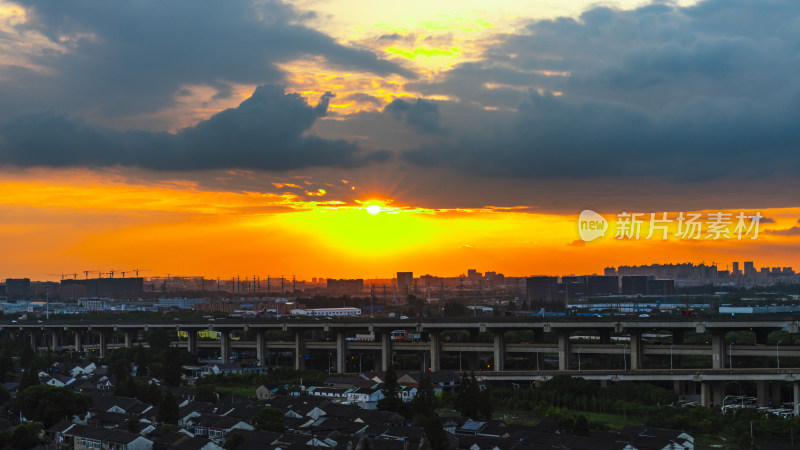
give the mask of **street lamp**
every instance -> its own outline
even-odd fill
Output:
[[[733,341],[731,341],[731,342],[729,345],[729,369],[733,369],[732,362],[732,347]]]
[[[580,353],[581,348],[579,346],[578,348],[578,365],[579,373],[581,370],[581,351]]]
[[[328,372],[330,375],[331,371],[331,361],[332,355],[333,354],[329,353],[328,358]]]
[[[623,355],[624,367],[624,371],[627,371],[627,345],[624,345],[623,348]]]

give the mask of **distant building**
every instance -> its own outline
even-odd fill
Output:
[[[195,305],[204,303],[205,300],[201,298],[161,298],[156,306],[160,308],[192,309]]]
[[[403,292],[411,287],[412,287],[414,279],[413,272],[397,272],[397,290]]]
[[[103,297],[123,299],[135,299],[142,298],[144,293],[144,280],[140,277],[132,277],[130,278],[112,278],[76,279],[66,279],[61,281],[62,291],[71,291],[73,286],[83,286],[85,289],[85,295],[91,297]]]
[[[6,295],[9,300],[25,299],[31,295],[31,283],[29,278],[22,278],[18,279],[8,278],[5,283],[6,289]]]
[[[631,276],[621,276],[621,294],[626,295],[648,295],[648,281],[653,277],[641,275],[635,275]]]
[[[619,294],[619,278],[616,276],[606,276],[592,275],[586,277],[586,296],[602,296],[615,295]]]
[[[647,281],[648,289],[648,295],[663,295],[667,296],[675,294],[675,280],[661,280],[651,279]]]
[[[353,308],[345,307],[343,308],[327,308],[305,309],[295,309],[291,311],[291,315],[325,316],[335,317],[348,316],[361,316],[361,308]]]
[[[545,307],[561,303],[558,295],[559,287],[558,278],[551,276],[535,276],[526,278],[526,291],[531,304],[537,307]]]
[[[736,277],[737,276],[741,276],[742,273],[741,272],[739,266],[739,262],[733,262],[732,265],[732,270],[731,275]]]
[[[756,270],[754,266],[754,262],[750,261],[745,261],[744,264],[744,273],[745,277],[750,278],[755,278],[757,273],[756,274]]]
[[[327,289],[333,293],[346,294],[358,294],[363,293],[364,287],[363,279],[329,279],[327,281]]]

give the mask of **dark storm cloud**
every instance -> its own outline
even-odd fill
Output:
[[[521,34],[505,36],[502,42],[489,48],[481,61],[462,64],[434,84],[414,83],[409,86],[424,95],[448,95],[460,99],[459,106],[466,111],[473,104],[487,109],[516,110],[509,120],[496,119],[498,112],[472,108],[473,126],[461,126],[443,114],[442,120],[453,132],[451,137],[404,152],[403,157],[414,164],[454,168],[468,173],[491,176],[548,178],[593,177],[654,177],[680,181],[737,176],[743,183],[777,174],[798,174],[800,167],[800,102],[800,80],[795,75],[800,67],[800,27],[789,25],[800,23],[800,3],[790,0],[729,2],[725,0],[711,0],[689,8],[658,4],[627,11],[596,7],[578,17],[530,22]]]
[[[439,106],[435,103],[421,99],[411,102],[400,99],[395,99],[384,108],[384,113],[388,113],[401,120],[420,133],[438,133],[442,131],[440,124]]]
[[[338,45],[331,37],[302,25],[303,16],[290,7],[276,1],[257,2],[245,0],[218,2],[200,2],[185,0],[165,2],[150,0],[131,2],[56,2],[33,0],[24,3],[29,21],[20,27],[39,32],[68,49],[63,54],[50,51],[33,58],[32,62],[48,69],[48,73],[6,74],[0,85],[0,95],[4,100],[0,113],[51,108],[64,113],[91,113],[106,116],[123,116],[151,112],[172,104],[173,95],[184,85],[206,85],[218,88],[223,96],[230,93],[229,83],[260,84],[282,81],[284,75],[274,64],[311,55],[321,56],[331,65],[383,75],[398,74],[413,78],[413,73],[391,62],[379,59],[372,52]]]
[[[0,123],[0,164],[19,166],[132,166],[160,170],[194,170],[228,168],[246,168],[278,171],[317,166],[330,167],[356,167],[388,158],[387,152],[366,152],[346,140],[328,140],[305,134],[319,117],[325,115],[331,93],[324,94],[315,108],[297,94],[287,94],[280,86],[260,86],[252,96],[237,107],[220,112],[209,119],[175,134],[140,131],[117,131],[95,127],[84,122],[53,113],[38,113],[21,116]]]

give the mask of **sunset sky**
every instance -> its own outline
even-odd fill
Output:
[[[61,273],[145,269],[144,275],[348,277],[390,277],[398,270],[453,276],[472,268],[514,275],[596,273],[610,265],[682,262],[728,264],[753,259],[757,266],[800,266],[800,39],[800,2],[793,0],[606,2],[553,0],[369,2],[365,0],[60,2],[0,0],[0,276],[58,280]],[[621,212],[668,213],[692,212],[762,213],[759,239],[614,239],[615,217]],[[612,222],[608,236],[588,243],[579,240],[577,218],[585,208],[599,212]]]

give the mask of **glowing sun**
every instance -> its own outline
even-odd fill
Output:
[[[380,205],[373,204],[366,207],[366,210],[369,214],[374,215],[378,214],[382,209]]]

